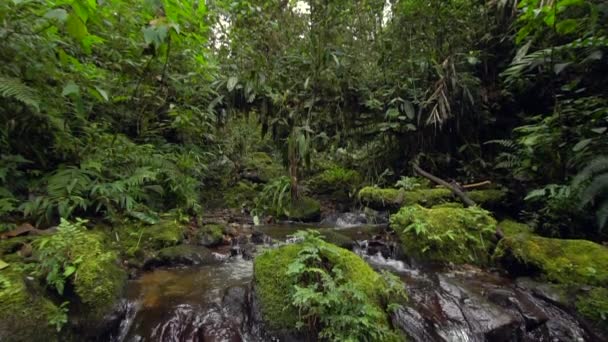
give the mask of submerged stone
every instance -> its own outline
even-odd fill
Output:
[[[431,261],[441,262],[487,264],[493,244],[492,240],[496,229],[496,222],[488,212],[478,207],[460,208],[445,207],[428,209],[418,205],[401,208],[399,212],[390,217],[390,226],[399,236],[405,253]]]
[[[585,240],[578,240],[547,238],[528,233],[521,233],[509,236],[505,231],[506,235],[498,244],[494,254],[494,258],[513,273],[519,273],[538,274],[550,281],[563,284],[583,284],[601,286],[608,286],[608,248],[599,244]]]

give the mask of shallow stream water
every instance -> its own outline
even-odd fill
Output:
[[[378,240],[378,233],[383,230],[383,226],[356,226],[335,230],[353,240],[353,251],[359,254],[374,268],[389,270],[403,279],[409,295],[409,304],[392,314],[393,325],[402,330],[415,341],[600,341],[599,337],[586,330],[575,317],[554,303],[535,292],[536,283],[529,281],[516,281],[472,266],[436,267],[397,260],[395,246],[390,241]],[[175,268],[159,268],[144,274],[129,283],[126,297],[127,313],[112,341],[264,341],[250,320],[249,287],[253,274],[253,262],[238,256],[226,257],[224,262],[216,265]],[[284,224],[257,227],[266,236],[284,243],[289,235],[300,229],[313,228],[313,226]],[[270,247],[262,244],[257,250]]]

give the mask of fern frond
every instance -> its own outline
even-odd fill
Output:
[[[581,184],[590,180],[595,174],[599,173],[604,172],[608,173],[608,156],[601,156],[594,159],[582,170],[576,175],[572,182],[572,188],[580,188]]]
[[[14,78],[4,77],[0,76],[0,96],[7,98],[12,98],[19,101],[28,106],[32,108],[37,112],[39,111],[39,100],[35,90],[22,83],[20,79]]]

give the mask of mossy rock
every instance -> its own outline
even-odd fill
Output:
[[[145,261],[144,269],[151,269],[157,267],[166,266],[189,265],[206,265],[218,263],[219,261],[210,250],[202,246],[184,245],[179,245],[162,249],[153,257]]]
[[[296,201],[291,203],[285,211],[288,219],[295,221],[307,222],[316,221],[320,218],[320,203],[316,200],[310,197],[302,197]]]
[[[174,220],[165,220],[157,224],[150,226],[144,228],[142,239],[151,249],[158,249],[179,244],[183,241],[185,226],[182,224]]]
[[[577,311],[583,316],[589,320],[600,329],[608,333],[608,288],[595,287],[591,289],[583,294],[577,296],[575,304]]]
[[[269,250],[257,257],[254,261],[254,292],[260,306],[261,313],[265,328],[275,334],[280,335],[295,331],[298,314],[297,310],[291,305],[290,294],[295,284],[291,283],[291,278],[286,275],[289,266],[297,257],[299,252],[303,248],[303,244],[292,244],[275,249]],[[387,286],[383,278],[372,269],[368,264],[355,254],[347,250],[328,243],[323,242],[323,246],[332,251],[323,255],[331,265],[340,267],[343,271],[347,281],[367,295],[372,306],[377,307],[381,312],[381,297]],[[376,323],[388,326],[389,318],[387,314]]]
[[[488,212],[478,207],[460,208],[447,207],[428,209],[418,205],[401,208],[398,213],[391,215],[390,220],[390,226],[399,236],[405,253],[424,259],[437,262],[470,263],[484,265],[489,263],[493,237],[496,229],[496,222]]]
[[[37,284],[33,283],[26,284],[24,274],[19,267],[23,265],[12,264],[7,268],[0,271],[0,341],[55,341],[59,340],[55,327],[49,325],[49,319],[56,317],[62,313],[57,305],[43,296],[43,291]]]
[[[498,228],[502,231],[505,236],[512,236],[523,233],[526,234],[532,233],[532,228],[525,224],[511,220],[507,219],[502,221],[498,224]]]
[[[74,259],[81,259],[73,278],[72,282],[74,287],[74,291],[80,300],[84,305],[87,317],[93,320],[101,319],[106,315],[115,310],[118,302],[122,295],[126,284],[127,276],[126,272],[118,265],[118,253],[107,246],[104,240],[105,236],[98,232],[87,232],[83,240],[73,244],[71,247],[70,252]]]
[[[313,193],[331,196],[337,200],[348,200],[352,193],[354,193],[360,185],[362,181],[362,177],[357,171],[343,168],[341,167],[332,167],[311,178],[306,184]]]
[[[254,173],[258,179],[262,182],[267,182],[284,174],[285,172],[281,165],[273,160],[271,156],[264,152],[255,152],[248,155],[243,161],[243,170],[248,173]]]
[[[502,264],[508,269],[515,273],[526,273],[539,274],[548,281],[564,284],[582,284],[608,287],[608,248],[599,244],[585,240],[578,240],[547,238],[528,233],[521,233],[512,236],[506,235],[499,243],[494,253],[494,259]]]
[[[240,208],[245,207],[249,208],[253,206],[254,201],[259,191],[254,184],[246,181],[239,181],[233,186],[227,189],[224,193],[224,201],[226,206],[230,208]]]
[[[353,239],[339,232],[332,228],[321,228],[323,229],[318,229],[319,233],[324,237],[324,240],[328,242],[343,248],[350,249],[352,248],[354,241]]]
[[[218,224],[207,224],[209,225],[204,225],[197,231],[195,239],[197,244],[207,247],[211,247],[220,245],[223,241],[223,234],[225,226]]]
[[[417,204],[429,207],[448,202],[453,202],[453,194],[449,189],[443,188],[419,189],[420,190],[405,191],[401,189],[370,187],[365,187],[359,191],[358,197],[362,203],[375,209],[395,209],[404,206],[408,206]],[[495,189],[487,190],[474,190],[466,193],[470,198],[479,205],[497,205],[506,195],[504,191]]]

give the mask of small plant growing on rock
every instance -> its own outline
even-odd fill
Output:
[[[385,314],[380,307],[373,305],[368,295],[345,277],[343,269],[331,263],[329,259],[338,257],[335,247],[324,242],[321,235],[315,231],[300,231],[293,236],[296,241],[300,241],[304,245],[298,253],[296,258],[288,267],[287,276],[291,278],[294,284],[290,295],[292,304],[299,313],[298,329],[305,329],[312,334],[318,333],[318,337],[331,341],[357,341],[361,340],[384,341],[395,339],[395,334],[388,326],[379,324]],[[397,295],[405,299],[403,285],[395,276],[384,276],[389,280],[382,294],[387,299],[387,303]],[[393,308],[392,304],[387,304],[388,308]]]

